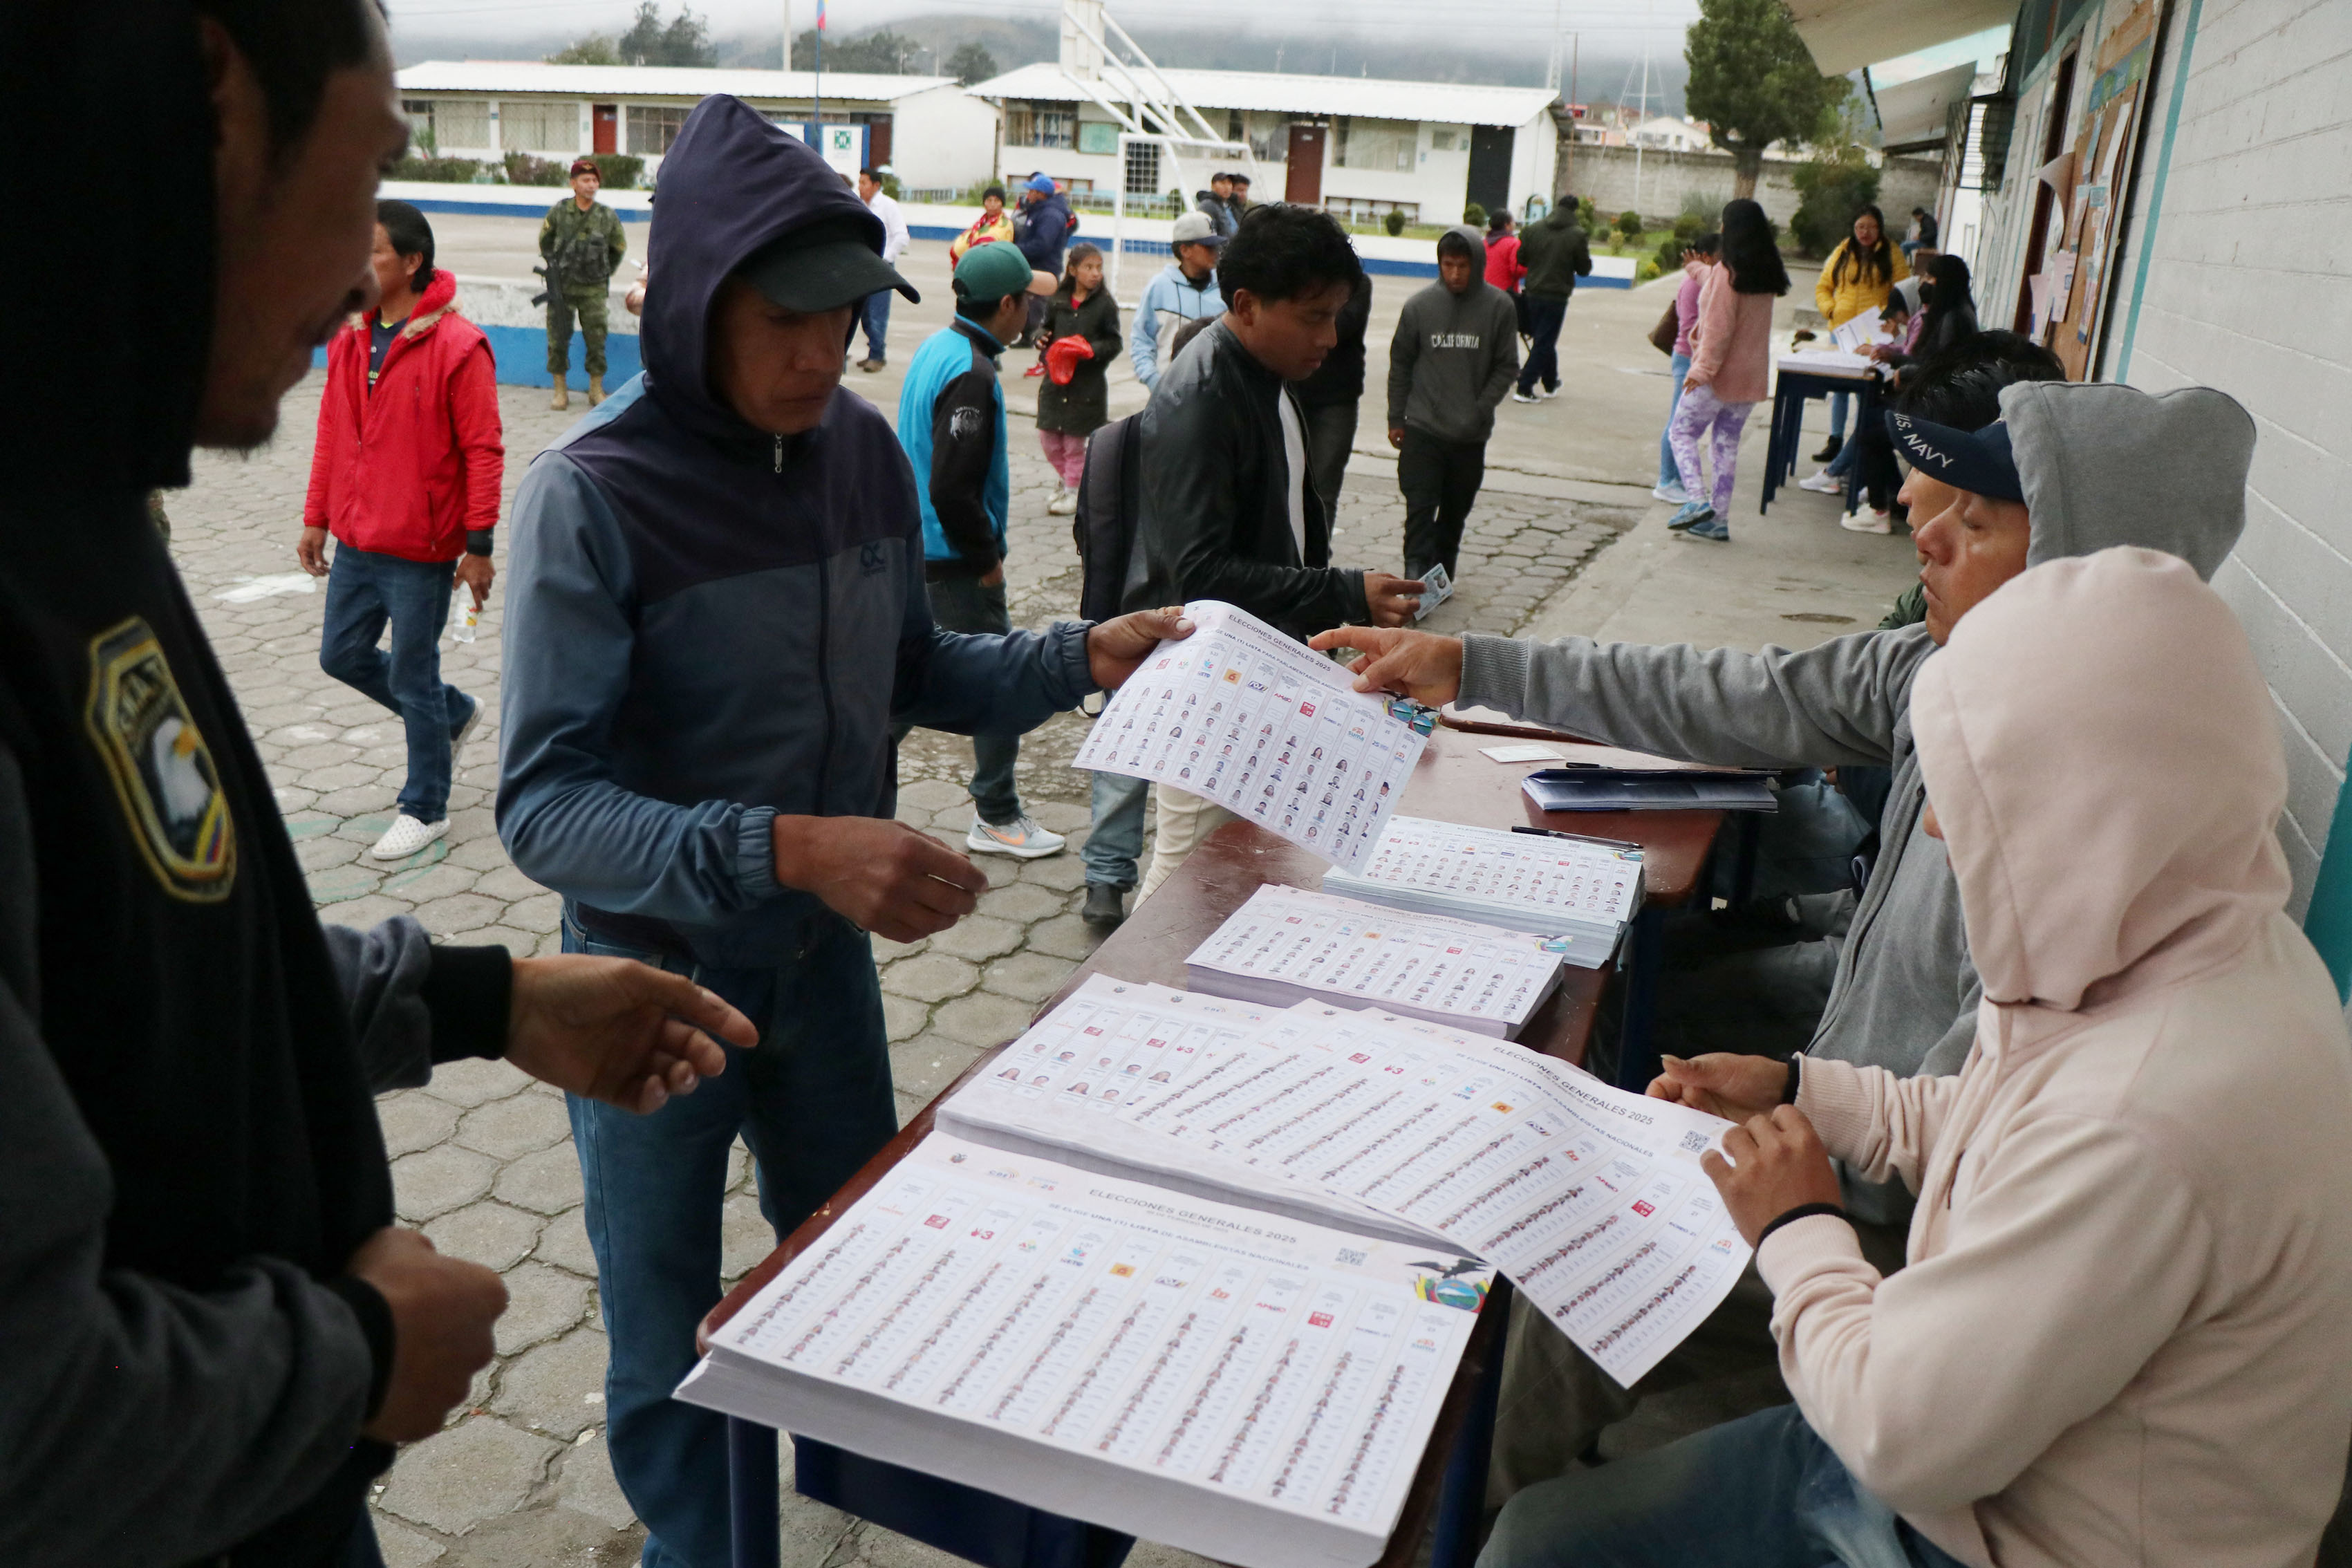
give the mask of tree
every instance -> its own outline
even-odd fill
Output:
[[[546,57],[546,61],[552,64],[611,66],[625,63],[614,40],[604,34],[590,34],[573,41],[563,48]]]
[[[823,62],[824,70],[896,75],[913,74],[913,60],[922,47],[910,37],[896,34],[887,26],[859,37],[845,38],[828,36],[824,45]],[[812,29],[801,32],[794,40],[793,58],[797,68],[813,68],[816,58],[817,34]]]
[[[622,63],[635,65],[705,67],[716,65],[717,53],[709,37],[707,21],[683,5],[677,16],[664,22],[656,0],[641,0],[632,24],[616,44]]]
[[[999,67],[994,58],[986,47],[975,41],[968,41],[956,48],[950,56],[945,66],[946,72],[965,88],[999,75]]]
[[[1779,141],[1827,139],[1826,122],[1848,89],[1843,79],[1821,74],[1780,0],[1700,0],[1700,16],[1687,30],[1685,54],[1690,73],[1685,97],[1689,115],[1710,123],[1712,142],[1735,155],[1735,197],[1753,197],[1764,149]]]

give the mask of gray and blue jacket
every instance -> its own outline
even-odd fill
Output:
[[[997,365],[1003,346],[982,325],[961,315],[925,342],[908,366],[898,408],[898,437],[918,478],[927,575],[932,581],[948,576],[982,577],[995,568],[1007,552],[1010,486],[1005,414]]]
[[[893,720],[961,733],[1026,731],[1090,692],[1083,625],[1002,637],[950,635],[932,624],[924,581],[921,520],[913,474],[886,419],[856,395],[836,390],[818,427],[794,437],[757,431],[707,389],[706,326],[719,286],[751,252],[810,222],[853,220],[879,253],[884,226],[811,151],[731,97],[713,96],[696,108],[667,159],[652,242],[664,262],[643,321],[645,371],[532,463],[515,501],[507,609],[499,830],[518,868],[564,896],[567,917],[595,934],[727,965],[772,965],[799,946],[820,901],[777,882],[771,830],[776,814],[887,817],[894,809]]]

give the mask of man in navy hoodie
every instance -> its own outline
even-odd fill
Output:
[[[643,317],[644,373],[535,460],[515,500],[498,817],[504,842],[524,873],[563,894],[566,951],[631,956],[692,977],[754,1017],[763,1037],[694,1098],[701,1114],[620,1119],[579,1098],[570,1107],[610,1344],[606,1412],[613,1468],[647,1533],[648,1568],[719,1568],[728,1561],[723,1421],[668,1396],[693,1363],[695,1326],[719,1296],[720,1208],[731,1143],[740,1131],[758,1163],[762,1212],[781,1237],[835,1191],[897,1129],[870,931],[904,942],[943,930],[972,909],[987,880],[964,856],[894,819],[893,721],[958,732],[1021,732],[1125,676],[1181,620],[1172,609],[1003,636],[946,634],[930,618],[915,477],[887,418],[838,384],[857,302],[883,288],[915,294],[882,259],[884,225],[812,151],[732,97],[712,96],[694,110],[667,158],[651,244],[664,265]]]

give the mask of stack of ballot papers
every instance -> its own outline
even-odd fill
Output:
[[[1314,997],[1357,1008],[1371,1007],[1513,1040],[1555,990],[1560,978],[1564,942],[1474,922],[1414,913],[1279,884],[1261,886],[1186,962],[1192,990],[1278,1006]]]
[[[1427,741],[1407,723],[1391,716],[1380,696],[1354,691],[1351,673],[1231,605],[1203,600],[1184,607],[1196,628],[1186,640],[1163,642],[1110,699],[1073,762],[1077,768],[1141,778],[1205,798],[1345,868],[1362,867],[1395,807]]]
[[[1643,891],[1643,856],[1637,847],[1399,816],[1392,820],[1359,874],[1335,869],[1324,879],[1324,891],[1419,912],[1469,921],[1563,940],[1566,961],[1591,968],[1605,959],[1639,908]]]

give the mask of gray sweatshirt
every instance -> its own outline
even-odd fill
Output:
[[[1510,388],[1519,368],[1517,313],[1510,298],[1475,274],[1469,288],[1457,296],[1440,279],[1411,296],[1402,308],[1391,347],[1387,407],[1388,428],[1411,427],[1450,442],[1483,443],[1492,432],[1495,410]],[[1483,266],[1484,245],[1476,231],[1463,226],[1451,232],[1468,238],[1477,266]]]
[[[1564,639],[1549,644],[1466,635],[1460,700],[1631,748],[1706,762],[1749,766],[1892,765],[1895,776],[1880,825],[1882,848],[1840,954],[1829,1000],[1809,1053],[1913,1076],[1958,1073],[1972,1040],[1981,984],[1969,956],[1957,886],[1943,849],[1919,828],[1924,794],[1912,741],[1909,700],[1913,679],[1936,647],[1923,625],[1841,637],[1799,654],[1769,646],[1758,654]],[[2179,554],[2209,579],[2241,533],[2253,422],[2225,395],[2197,387],[2153,397],[2127,386],[2037,383],[2005,388],[2001,401],[2032,516],[2032,563],[2130,543]],[[1900,1186],[1864,1189],[1849,1182],[1849,1201],[1860,1218],[1900,1221],[1910,1205]]]

